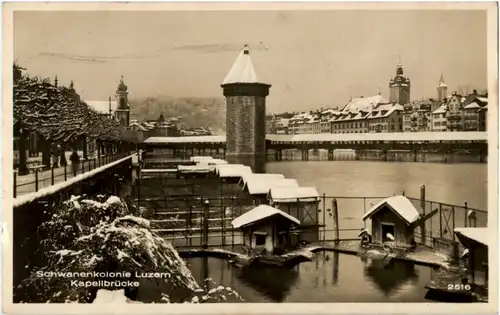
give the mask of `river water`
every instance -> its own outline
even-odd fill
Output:
[[[294,269],[290,270],[268,268],[244,273],[228,264],[227,261],[214,258],[190,258],[188,262],[195,277],[199,280],[209,277],[218,283],[234,288],[247,302],[426,302],[426,291],[424,287],[430,280],[431,268],[393,261],[385,265],[363,261],[360,257],[328,252],[318,254],[314,261],[302,263]],[[400,163],[394,162],[346,161],[268,162],[265,168],[267,173],[280,173],[289,178],[296,178],[301,186],[315,186],[322,195],[340,197],[359,196],[372,197],[390,196],[404,191],[407,196],[419,198],[421,184],[426,186],[426,199],[462,206],[466,201],[469,207],[487,210],[487,164]],[[363,225],[360,219],[364,205],[355,205],[351,200],[350,203],[339,202],[340,226],[357,229]]]

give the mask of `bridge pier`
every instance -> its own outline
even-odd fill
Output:
[[[413,152],[413,162],[418,162],[418,152],[419,151],[415,150]]]
[[[302,156],[302,160],[304,161],[308,161],[309,159],[309,150],[307,149],[303,149],[301,150]]]
[[[444,155],[444,163],[447,164],[449,160],[449,153],[447,150]]]
[[[383,150],[382,153],[382,160],[386,162],[388,161],[388,157],[387,150]]]
[[[360,160],[360,154],[359,150],[355,150],[354,154],[355,154],[354,160],[355,159],[356,160]]]
[[[277,149],[276,151],[275,149],[275,160],[278,161],[282,161],[282,154],[283,154],[281,149]]]
[[[334,159],[334,150],[332,149],[328,149],[328,159],[329,161],[333,161]]]
[[[484,163],[486,162],[486,158],[487,154],[483,151],[482,151],[480,152],[479,153],[479,161],[480,163]]]

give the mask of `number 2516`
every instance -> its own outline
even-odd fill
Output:
[[[471,290],[471,286],[468,284],[448,284],[448,290],[464,290],[468,291]]]

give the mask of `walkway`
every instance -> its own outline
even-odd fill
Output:
[[[14,173],[14,197],[38,191],[39,190],[67,180],[76,176],[72,171],[71,163],[69,162],[67,166],[63,167],[64,166],[43,171],[39,171],[25,175],[18,175],[16,170]],[[102,155],[100,159],[96,158],[92,159],[84,160],[79,163],[76,175],[82,174],[90,171],[125,157],[132,153],[125,152],[108,155]]]

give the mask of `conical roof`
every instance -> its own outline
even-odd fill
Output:
[[[264,83],[258,81],[250,56],[248,46],[245,45],[244,49],[240,53],[237,58],[223,82],[222,85],[240,83]]]

